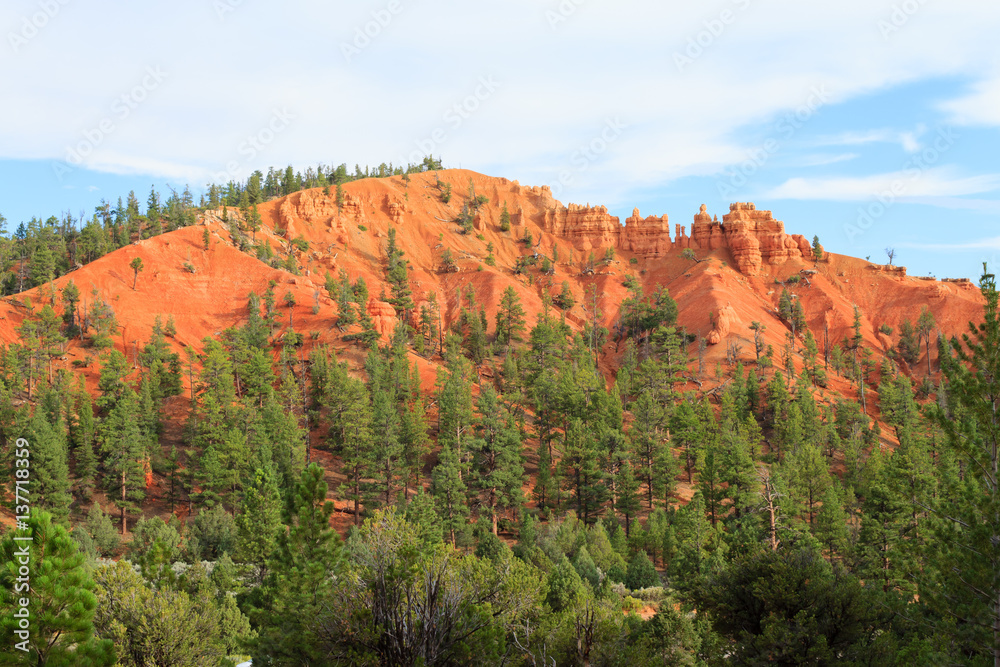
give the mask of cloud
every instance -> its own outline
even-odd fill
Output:
[[[1000,76],[980,81],[972,86],[970,92],[957,98],[939,104],[938,108],[949,115],[949,122],[958,125],[971,125],[1000,126]]]
[[[853,160],[861,156],[857,153],[841,153],[839,154],[815,154],[802,156],[797,162],[798,166],[807,167],[824,166]]]
[[[402,12],[364,34],[386,2],[328,4],[291,0],[278,11],[263,3],[228,3],[234,10],[218,16],[211,3],[177,3],[171,7],[96,0],[85,8],[71,3],[22,49],[0,60],[7,104],[0,106],[0,158],[61,160],[109,117],[116,128],[88,157],[87,167],[114,173],[145,173],[199,184],[237,158],[242,176],[253,169],[292,164],[301,169],[319,162],[374,164],[409,156],[438,127],[448,132],[433,148],[449,164],[482,169],[536,183],[551,182],[609,118],[622,117],[631,127],[586,170],[575,169],[572,196],[604,201],[619,195],[622,182],[637,190],[693,175],[709,175],[746,159],[745,131],[802,108],[818,88],[826,88],[830,105],[929,77],[964,76],[997,60],[994,35],[1000,30],[1000,7],[970,0],[925,5],[887,40],[877,29],[892,9],[866,0],[844,0],[817,25],[817,6],[795,0],[725,1],[720,4],[509,0],[501,4],[437,0],[429,5],[401,0]],[[274,108],[286,108],[297,117],[290,127],[251,159],[239,151],[246,138],[262,130]],[[458,126],[444,115],[474,92],[482,76],[494,76],[502,85]],[[124,117],[115,103],[142,82],[146,68],[159,66],[169,75]],[[10,4],[0,10],[0,25],[20,25],[19,9]],[[920,137],[903,131],[890,139],[911,151]],[[359,34],[369,42],[348,61],[340,47],[355,44]],[[676,66],[676,54],[694,58],[683,69]],[[724,9],[736,18],[719,26]],[[177,35],[184,35],[187,48],[177,48]]]
[[[971,250],[1000,250],[1000,236],[985,238],[962,243],[935,243],[931,244],[904,242],[895,244],[900,247],[916,249],[950,251]]]
[[[868,201],[880,195],[890,194],[897,200],[920,197],[952,197],[989,192],[1000,188],[1000,174],[988,174],[964,177],[956,176],[955,169],[948,167],[938,167],[922,171],[914,168],[894,172],[855,177],[804,178],[800,177],[792,178],[762,195],[761,198],[807,200],[844,201]]]
[[[820,146],[854,146],[875,143],[898,143],[907,153],[913,153],[920,149],[919,136],[924,133],[926,128],[920,127],[915,131],[911,132],[888,129],[875,129],[864,131],[849,131],[840,133],[836,135],[820,137],[816,140],[815,145]]]

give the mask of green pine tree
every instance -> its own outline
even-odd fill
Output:
[[[112,641],[94,637],[93,620],[97,602],[94,592],[94,584],[85,567],[85,556],[63,526],[53,522],[51,515],[43,511],[34,511],[27,522],[27,529],[8,532],[0,544],[0,631],[6,656],[5,664],[29,664],[53,666],[93,667],[116,664]],[[19,562],[24,562],[26,551],[31,570],[30,591],[19,574]],[[29,626],[25,631],[20,622],[22,609],[27,610]],[[30,599],[29,607],[21,607],[20,599]],[[16,661],[15,656],[24,656],[24,661]],[[29,537],[28,541],[19,541],[17,537]]]

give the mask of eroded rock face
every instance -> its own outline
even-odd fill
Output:
[[[640,216],[639,208],[635,208],[631,217],[628,218],[621,234],[620,248],[650,258],[654,258],[664,256],[672,250],[673,244],[670,238],[668,216],[649,216],[644,219]]]
[[[401,224],[403,221],[403,216],[405,212],[405,207],[401,202],[392,200],[387,194],[384,200],[384,207],[390,218],[394,224]]]
[[[542,227],[545,231],[565,238],[580,250],[586,251],[619,246],[622,228],[618,217],[609,214],[605,206],[591,207],[571,204],[565,208],[553,208],[545,210]]]
[[[335,197],[322,195],[321,191],[306,190],[287,197],[278,211],[280,228],[284,231],[286,238],[294,238],[298,233],[296,226],[301,220],[322,220],[329,226],[333,225],[338,213]]]
[[[564,208],[554,204],[545,210],[541,225],[544,231],[564,237],[582,252],[612,247],[632,252],[648,258],[655,258],[687,248],[706,251],[729,249],[738,271],[749,276],[758,275],[764,267],[781,265],[790,259],[812,256],[811,244],[805,236],[785,234],[783,222],[775,219],[770,210],[757,210],[753,203],[733,203],[721,222],[709,214],[704,204],[694,218],[689,237],[683,225],[675,225],[674,239],[671,239],[667,215],[642,217],[636,208],[624,225],[603,206],[594,207],[571,204]],[[521,223],[520,211],[512,216],[512,224]],[[549,194],[538,191],[544,201]]]
[[[715,315],[715,326],[706,338],[706,342],[711,345],[717,344],[724,340],[733,329],[737,328],[738,322],[738,317],[736,311],[731,305],[727,304],[726,306],[719,309]]]
[[[373,321],[375,329],[383,336],[389,336],[395,327],[397,319],[397,313],[391,304],[385,302],[372,299],[367,305],[367,311]]]
[[[746,275],[756,275],[764,265],[779,265],[793,258],[798,258],[811,251],[809,244],[801,235],[791,236],[785,233],[783,223],[773,218],[771,211],[757,209],[753,203],[735,203],[730,205],[730,212],[724,215],[721,224],[739,270]],[[754,253],[753,243],[746,240],[747,236],[753,237],[757,243],[757,249]]]

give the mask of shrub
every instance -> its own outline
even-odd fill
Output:
[[[113,554],[118,548],[120,544],[120,538],[112,523],[111,519],[103,510],[99,504],[95,502],[88,514],[86,524],[87,531],[93,540],[94,547],[101,556],[107,557]]]
[[[486,529],[480,538],[475,552],[475,556],[480,559],[488,559],[492,561],[496,561],[503,560],[510,551],[509,547],[490,531]]]
[[[178,557],[185,543],[179,531],[180,523],[176,516],[171,516],[169,524],[159,517],[154,517],[150,519],[140,519],[133,529],[133,537],[129,545],[130,554],[142,556],[157,542],[163,543],[167,550],[167,559],[171,561]]]
[[[638,551],[632,558],[629,563],[627,569],[624,583],[629,589],[634,591],[639,589],[648,588],[660,585],[660,578],[648,556],[644,551]]]
[[[893,332],[893,328],[888,325],[883,323],[879,328],[880,332],[886,335],[891,336]]]
[[[580,547],[573,561],[573,565],[580,577],[589,583],[594,590],[599,586],[601,577],[598,570],[585,545]]]
[[[196,269],[194,265],[189,262],[185,262],[183,265],[184,270],[192,274],[196,274]]]
[[[629,263],[635,265],[633,264],[638,264],[638,259],[634,257],[632,257],[631,259],[630,257]]]
[[[583,582],[576,570],[565,555],[549,576],[547,601],[552,609],[557,612],[571,608],[577,598],[584,594]]]
[[[359,224],[357,227],[361,232],[367,231],[367,227],[364,225]]]
[[[188,552],[193,560],[216,560],[226,553],[232,553],[235,545],[236,533],[234,520],[224,509],[221,504],[217,504],[213,508],[200,511],[189,530],[189,539]]]

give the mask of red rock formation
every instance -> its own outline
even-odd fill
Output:
[[[706,342],[711,345],[718,344],[727,337],[730,332],[738,327],[738,317],[736,311],[730,303],[716,311],[715,318],[714,327],[706,338]]]
[[[564,237],[580,250],[585,251],[619,246],[622,227],[618,217],[611,216],[605,206],[592,207],[572,204],[565,208],[553,208],[545,210],[542,226],[543,231]]]
[[[396,312],[391,304],[373,299],[368,302],[367,309],[368,313],[372,318],[376,330],[383,336],[387,336],[391,334],[396,324]]]
[[[631,217],[626,220],[625,226],[621,233],[620,248],[650,258],[662,257],[673,249],[673,244],[670,239],[669,230],[668,216],[664,214],[660,217],[652,216],[642,219],[638,208],[635,208]]]
[[[394,224],[401,224],[403,221],[403,215],[405,211],[404,205],[397,201],[392,200],[388,194],[384,197],[384,207],[390,218]]]

